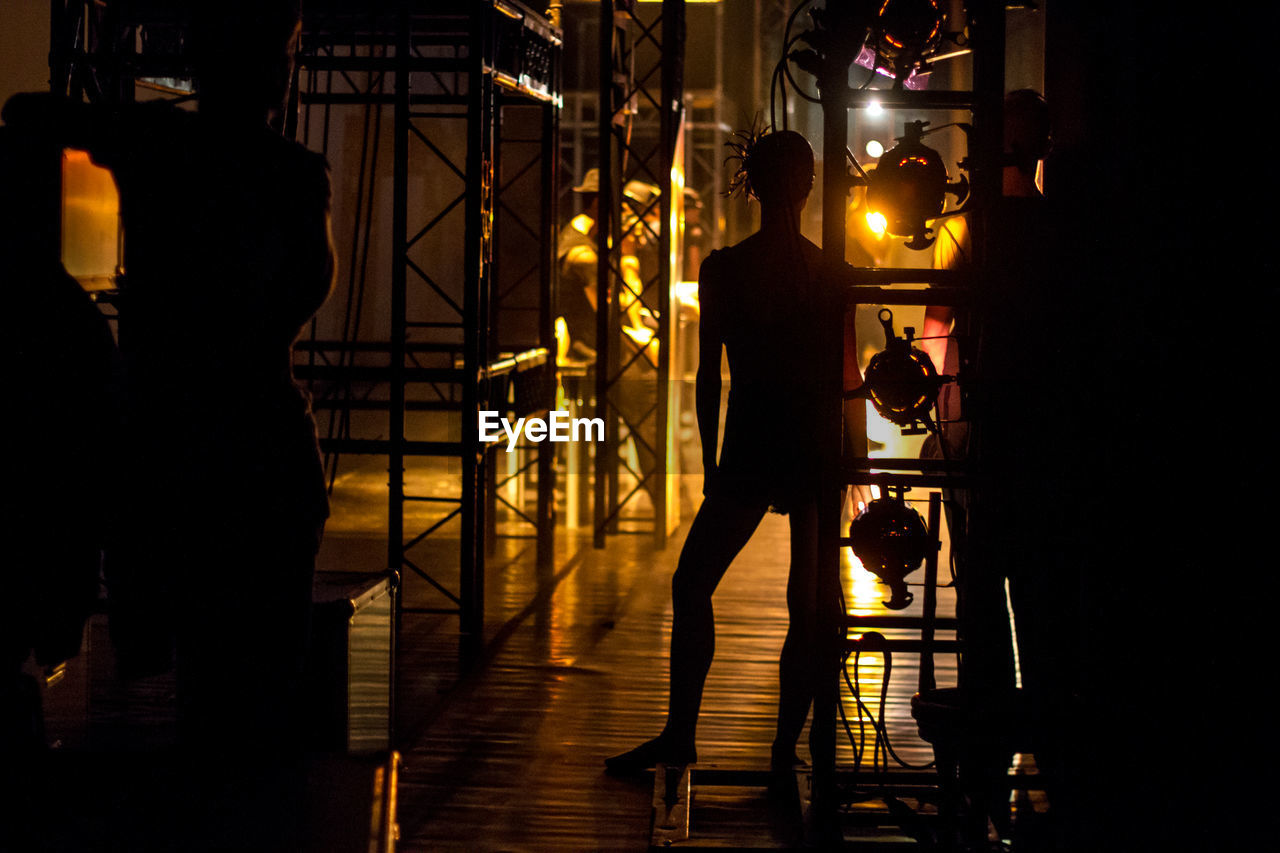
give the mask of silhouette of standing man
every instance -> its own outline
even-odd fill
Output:
[[[292,343],[333,287],[333,256],[329,225],[329,183],[324,159],[270,130],[268,120],[285,105],[300,20],[296,2],[197,3],[185,41],[199,99],[198,114],[157,102],[106,109],[38,95],[19,95],[5,107],[6,122],[47,125],[67,145],[88,149],[95,160],[111,170],[119,187],[126,242],[126,283],[121,287],[119,336],[126,371],[127,467],[119,545],[107,568],[115,637],[124,670],[146,673],[164,668],[170,635],[176,641],[179,729],[184,746],[220,759],[249,750],[289,751],[300,744],[299,682],[307,641],[314,561],[328,507],[309,399],[292,377]]]
[[[673,608],[669,710],[665,728],[658,737],[605,762],[610,773],[634,773],[658,763],[684,764],[696,761],[695,732],[703,688],[714,652],[714,620],[711,597],[725,572],[769,509],[790,514],[791,552],[787,596],[790,624],[780,659],[780,698],[772,760],[775,770],[787,772],[796,761],[795,746],[808,713],[815,675],[815,636],[818,606],[839,606],[836,590],[817,590],[817,499],[821,459],[814,436],[819,433],[821,335],[817,332],[838,309],[839,288],[824,268],[820,250],[800,234],[800,215],[814,181],[814,157],[808,142],[800,134],[786,130],[748,138],[740,151],[742,165],[730,188],[740,188],[761,203],[761,230],[736,246],[712,252],[702,264],[699,279],[701,317],[696,409],[703,450],[706,495],[687,536],[672,583]],[[718,459],[721,347],[727,352],[731,381],[723,445]]]

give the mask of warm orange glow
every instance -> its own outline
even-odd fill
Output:
[[[866,222],[871,231],[878,237],[882,237],[885,233],[887,229],[887,218],[882,214],[875,211],[869,211],[866,215]]]
[[[861,615],[883,612],[882,602],[886,595],[885,590],[876,576],[865,568],[850,547],[841,548],[841,568],[848,612]]]
[[[120,263],[121,239],[119,212],[119,196],[111,172],[91,162],[88,152],[68,149],[62,155],[62,261],[65,269],[87,289],[94,290],[111,288]]]
[[[694,281],[680,281],[675,284],[674,289],[674,295],[675,299],[679,304],[684,305],[691,306],[696,309],[700,307],[698,286],[698,282]]]

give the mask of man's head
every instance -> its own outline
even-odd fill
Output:
[[[195,0],[192,6],[186,44],[200,99],[201,108],[257,116],[283,108],[292,76],[294,55],[301,20],[299,0]]]
[[[808,142],[801,134],[787,130],[757,134],[743,135],[744,141],[733,146],[741,163],[730,185],[731,193],[740,190],[760,201],[762,205],[794,208],[802,206],[812,189],[814,178],[814,155]]]

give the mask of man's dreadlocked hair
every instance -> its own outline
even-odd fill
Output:
[[[803,201],[812,189],[814,170],[814,156],[808,141],[800,134],[790,130],[774,131],[768,126],[758,128],[754,126],[750,130],[735,132],[726,145],[732,152],[725,163],[737,162],[726,196],[732,197],[741,194],[758,200],[765,204],[781,204],[790,206]]]

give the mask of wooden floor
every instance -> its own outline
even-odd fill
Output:
[[[460,657],[456,616],[405,616],[398,661],[398,744],[404,759],[399,788],[400,851],[640,851],[649,849],[652,779],[620,780],[604,776],[602,760],[656,734],[664,722],[671,609],[669,584],[688,524],[687,519],[664,551],[655,550],[650,535],[618,535],[602,551],[591,547],[589,531],[558,528],[554,569],[538,573],[532,539],[501,539],[486,572],[486,631],[483,652],[466,659]],[[763,770],[767,765],[776,709],[777,661],[787,623],[784,595],[788,549],[786,517],[768,515],[715,594],[718,650],[708,679],[698,736],[700,766]],[[64,746],[114,750],[161,749],[174,739],[171,675],[123,685],[112,677],[105,626],[99,619],[91,630],[92,665],[72,673],[84,683],[62,695],[81,707],[89,695],[92,718],[87,731],[69,734]],[[385,541],[364,531],[378,527],[376,501],[342,500],[330,526],[318,568],[379,571],[385,562]],[[723,832],[726,821],[740,842],[749,818],[768,812],[762,789],[694,790],[694,834]],[[885,716],[894,748],[908,762],[927,763],[932,753],[917,739],[908,704],[917,682],[917,660],[901,655],[894,658]],[[880,612],[889,592],[845,553],[842,568],[847,605],[853,612]],[[456,583],[455,543],[444,538],[415,553],[418,564],[436,567],[443,581]],[[865,699],[878,699],[884,661],[865,655],[857,677]],[[407,605],[446,604],[426,583],[410,574],[403,585]],[[379,493],[383,473],[349,481],[344,488]],[[955,659],[938,657],[938,685],[954,684]],[[843,703],[856,738],[860,715],[846,688]],[[842,735],[838,757],[842,767],[854,765],[854,749]],[[955,611],[951,589],[941,589],[939,614]]]
[[[648,536],[619,536],[597,551],[584,536],[558,529],[556,572],[540,579],[533,567],[531,543],[520,542],[491,563],[487,576],[488,644],[481,663],[460,677],[449,624],[438,619],[406,622],[399,668],[403,757],[399,807],[402,850],[620,851],[649,849],[651,779],[619,780],[603,775],[602,759],[656,734],[664,722],[670,615],[669,584],[687,523],[665,551],[655,551]],[[769,514],[716,593],[717,649],[707,686],[698,735],[700,764],[737,768],[767,768],[777,697],[777,660],[787,623],[784,595],[788,544],[786,518]],[[888,727],[896,752],[906,760],[923,763],[932,758],[927,746],[917,739],[908,704],[918,679],[915,659],[894,658],[887,708]],[[851,610],[875,613],[888,592],[870,575],[845,560],[845,588]],[[763,805],[763,790],[705,793],[708,814],[733,814],[724,798],[736,796],[738,809]],[[883,661],[874,655],[861,663],[859,678],[865,697],[878,698]],[[954,683],[954,658],[940,657],[939,684]],[[842,736],[839,761],[851,767],[854,750]],[[846,691],[846,711],[857,735],[858,712]],[[408,599],[426,591],[411,578],[405,582]],[[942,590],[941,613],[954,610],[949,590]],[[695,791],[694,826],[699,826],[699,799]]]

